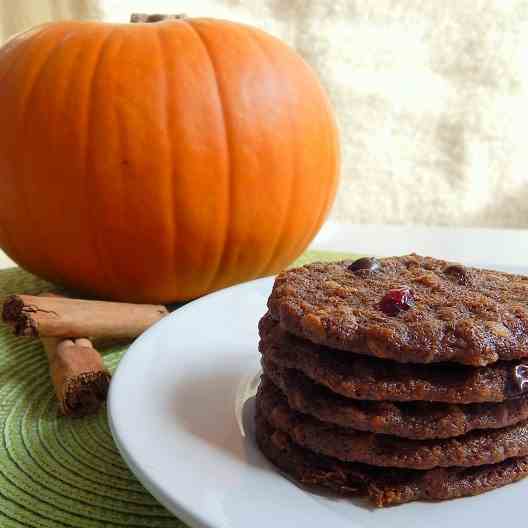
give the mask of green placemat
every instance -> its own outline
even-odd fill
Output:
[[[106,411],[102,410],[97,416],[74,419],[57,416],[57,404],[49,378],[46,356],[38,340],[14,337],[8,328],[0,322],[0,500],[0,527],[120,527],[181,527],[185,526],[156,501],[142,486],[128,469],[115,447],[107,423]],[[52,285],[17,267],[0,271],[0,298],[13,293],[37,294],[53,289]],[[107,367],[113,371],[127,347],[114,347],[101,350]],[[337,260],[345,254],[308,252],[295,263],[302,264],[316,260]]]

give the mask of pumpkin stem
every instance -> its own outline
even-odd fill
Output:
[[[133,23],[154,23],[166,20],[170,20],[181,19],[186,18],[186,14],[171,14],[173,15],[165,14],[153,14],[135,13],[131,15],[130,22]]]

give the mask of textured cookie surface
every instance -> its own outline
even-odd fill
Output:
[[[428,469],[454,466],[465,467],[497,463],[509,458],[528,455],[528,424],[524,422],[502,429],[473,431],[463,436],[453,438],[429,440],[416,440],[352,430],[325,423],[311,417],[292,410],[278,388],[264,378],[257,396],[257,406],[273,427],[288,434],[297,444],[312,451],[348,462],[358,462],[377,466],[420,469]]]
[[[266,314],[259,323],[260,342],[259,349],[264,357],[283,367],[297,369],[316,382],[325,386],[334,392],[350,398],[369,400],[412,401],[431,401],[453,403],[498,402],[521,395],[528,390],[528,360],[526,365],[521,361],[501,362],[478,368],[454,364],[442,364],[428,365],[399,363],[331,349],[294,336],[283,330],[279,324]]]
[[[268,304],[271,314],[288,331],[317,343],[344,350],[404,362],[425,363],[451,361],[477,366],[493,363],[500,359],[509,360],[528,356],[528,277],[466,267],[428,257],[408,256],[381,259],[370,269],[350,271],[351,261],[332,263],[316,263],[283,272],[276,280]],[[392,290],[404,287],[410,289],[414,304],[395,314],[383,310],[383,299]]]
[[[513,399],[498,403],[466,404],[467,405],[420,402],[363,401],[343,397],[312,381],[299,371],[283,368],[269,360],[263,359],[263,372],[283,393],[292,409],[312,416],[322,421],[353,429],[417,439],[444,438],[459,436],[476,429],[490,429],[506,427],[528,419],[528,396]]]
[[[363,464],[342,462],[332,458],[316,454],[295,444],[287,434],[273,428],[262,415],[257,412],[256,421],[256,440],[263,454],[282,471],[301,484],[314,489],[328,489],[340,495],[349,496],[366,496],[375,506],[384,507],[420,500],[442,500],[480,494],[520,480],[528,474],[528,457],[513,458],[497,464],[467,468],[441,468],[424,471],[374,467]]]

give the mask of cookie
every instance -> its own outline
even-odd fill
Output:
[[[359,462],[376,466],[421,469],[456,466],[465,467],[497,463],[509,458],[528,455],[528,423],[524,422],[502,429],[474,431],[456,438],[425,440],[414,440],[347,429],[322,422],[312,417],[297,412],[288,407],[287,402],[279,390],[264,377],[257,395],[257,406],[273,428],[287,433],[295,443],[312,451],[348,462]]]
[[[528,457],[512,458],[496,464],[466,468],[440,468],[425,471],[375,467],[356,463],[348,463],[317,454],[296,445],[287,434],[273,428],[262,415],[257,412],[256,421],[256,441],[262,453],[279,469],[299,483],[314,490],[327,489],[341,496],[366,496],[372,504],[378,507],[385,507],[420,500],[443,500],[480,494],[520,480],[528,474]]]
[[[259,349],[264,357],[283,367],[297,369],[316,382],[343,396],[356,399],[402,401],[432,401],[450,403],[499,402],[519,396],[528,391],[528,361],[525,366],[521,361],[499,362],[489,366],[478,368],[453,364],[436,364],[432,366],[416,364],[404,364],[331,349],[294,336],[285,331],[267,314],[259,323],[260,338]]]
[[[316,263],[283,272],[277,278],[268,301],[268,307],[273,317],[289,332],[326,346],[406,363],[456,362],[476,366],[483,366],[499,361],[528,357],[528,277],[467,267],[434,258],[409,255],[380,259],[364,259],[358,262]]]
[[[415,439],[444,438],[459,436],[476,429],[493,429],[506,427],[528,419],[528,396],[513,399],[498,403],[469,404],[465,405],[422,402],[411,402],[367,401],[355,400],[337,395],[326,388],[313,382],[299,371],[283,368],[269,360],[263,359],[263,369],[265,374],[283,393],[292,409],[314,417],[323,422],[331,423],[342,427]]]

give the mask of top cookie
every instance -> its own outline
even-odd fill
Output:
[[[283,272],[277,277],[268,304],[271,315],[289,332],[317,343],[343,350],[404,362],[425,363],[448,361],[477,366],[483,366],[497,361],[528,357],[528,277],[463,266],[442,260],[412,254],[407,256],[332,263],[315,263]]]

